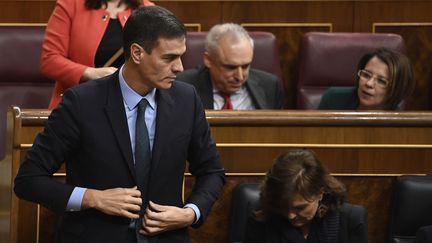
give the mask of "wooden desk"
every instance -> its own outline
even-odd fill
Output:
[[[232,189],[239,183],[248,182],[259,182],[276,156],[290,148],[312,148],[324,164],[340,179],[346,184],[349,191],[349,202],[365,205],[369,211],[369,234],[371,242],[384,242],[386,238],[393,179],[400,174],[421,174],[432,173],[432,164],[429,159],[432,151],[432,112],[399,113],[377,112],[270,111],[235,112],[231,111],[207,111],[207,115],[227,172],[227,183],[220,198],[216,203],[206,223],[198,230],[190,229],[192,242],[226,242],[228,233]],[[17,199],[12,192],[12,181],[16,174],[22,159],[37,133],[42,129],[50,112],[46,110],[21,110],[15,108],[8,113],[8,154],[5,160],[0,163],[0,182],[1,194],[0,215],[2,224],[8,232],[1,231],[2,242],[52,242],[53,228],[55,217],[51,212],[35,204]],[[186,172],[185,191],[186,196],[190,191],[193,180]],[[61,180],[65,175],[60,171],[55,177]]]

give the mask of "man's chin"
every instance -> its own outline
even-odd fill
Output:
[[[240,87],[231,87],[228,91],[227,93],[232,94],[239,91],[241,89],[241,85]]]
[[[293,225],[295,227],[301,227],[305,225],[305,222],[304,221],[296,220],[292,221],[294,220],[290,220],[291,225]]]
[[[168,89],[172,87],[173,82],[171,81],[167,82],[164,82],[162,85],[161,84],[159,88],[162,89]]]

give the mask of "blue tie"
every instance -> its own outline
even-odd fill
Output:
[[[137,242],[142,243],[148,242],[148,238],[137,231],[141,228],[142,217],[147,206],[148,200],[148,186],[150,174],[151,162],[151,157],[150,144],[148,132],[147,127],[145,121],[145,110],[148,105],[148,101],[144,98],[138,103],[137,120],[136,118],[135,159],[135,171],[138,187],[141,192],[142,201],[142,205],[140,213],[140,219],[136,221]]]

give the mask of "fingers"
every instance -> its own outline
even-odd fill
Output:
[[[148,207],[146,208],[145,213],[143,217],[143,228],[139,232],[143,234],[152,236],[165,231],[169,230],[169,225],[168,220],[166,216],[166,208],[169,206],[165,206],[154,203],[150,201]]]
[[[143,227],[140,231],[140,233],[147,235],[153,236],[165,231],[169,230],[169,225],[160,217],[162,213],[154,212],[147,208],[143,218]]]
[[[128,194],[134,197],[141,198],[141,193],[138,189],[137,186],[135,186],[131,188],[127,188],[125,189],[127,193]]]
[[[116,69],[118,68],[112,67],[104,67],[106,68],[101,68],[103,69],[103,73],[106,75],[108,75],[113,73],[118,70]]]
[[[168,231],[166,229],[159,227],[150,227],[146,226],[144,227],[143,228],[139,230],[139,233],[150,236],[154,236],[162,232]]]
[[[91,190],[92,194],[91,201],[94,208],[105,213],[106,214],[120,216],[133,219],[139,218],[139,212],[142,204],[141,193],[136,186],[129,188],[116,188],[104,190]]]
[[[130,212],[139,212],[141,208],[142,203],[141,192],[137,189],[136,185],[135,187],[125,189],[125,195],[122,209],[126,210],[127,213],[125,213],[129,219],[132,215],[134,217],[132,218],[136,218],[137,214],[139,218],[139,214],[129,213]]]
[[[143,219],[143,226],[142,233],[148,235],[153,235],[158,234],[162,232],[185,227],[189,226],[190,217],[186,215],[191,213],[187,211],[191,209],[186,209],[173,206],[160,205],[149,201],[149,205],[146,209]],[[195,216],[193,210],[192,211],[192,219]]]
[[[149,207],[150,207],[152,211],[161,212],[169,210],[170,207],[172,207],[172,206],[168,206],[157,204],[151,201],[149,201]]]
[[[121,211],[119,216],[121,216],[131,219],[139,219],[140,215],[139,217],[139,214],[135,213],[130,212],[132,211],[125,210],[123,210]]]

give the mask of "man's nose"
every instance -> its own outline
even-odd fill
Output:
[[[243,69],[241,67],[237,67],[236,71],[235,72],[235,77],[238,79],[236,80],[243,81],[244,77]]]
[[[174,73],[182,72],[184,70],[182,62],[180,58],[178,58],[174,63],[172,68]]]

